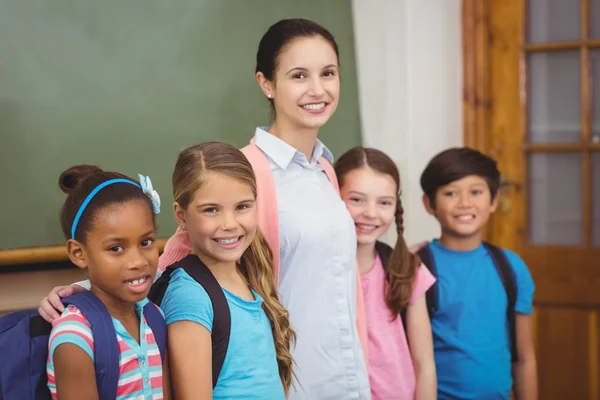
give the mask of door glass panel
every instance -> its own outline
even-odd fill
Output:
[[[600,0],[590,0],[589,24],[590,30],[590,37],[594,39],[600,39]]]
[[[593,235],[592,242],[594,246],[600,246],[600,153],[593,153],[592,158],[592,178],[593,186],[592,184],[593,195],[592,199],[593,203]]]
[[[533,153],[528,156],[529,177],[528,181],[529,205],[529,239],[531,244],[546,245],[582,245],[582,198],[581,157],[580,153]]]
[[[527,77],[528,87],[528,120],[529,142],[534,143],[572,143],[581,141],[581,93],[579,52],[575,51],[545,52],[528,53],[528,73]]]
[[[527,12],[527,32],[528,42],[533,43],[564,41],[572,41],[580,39],[580,0],[529,0]]]
[[[590,56],[592,72],[592,119],[593,117],[592,126],[591,139],[592,143],[600,143],[600,50],[594,50],[590,52]],[[599,20],[597,24],[600,24]]]

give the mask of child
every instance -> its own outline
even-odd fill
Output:
[[[162,360],[153,331],[146,320],[149,310],[146,296],[156,273],[158,262],[158,249],[156,241],[155,213],[159,212],[160,201],[148,178],[141,176],[141,185],[124,175],[112,172],[105,172],[94,166],[80,165],[71,168],[62,173],[59,180],[59,187],[68,195],[61,212],[61,226],[67,241],[67,252],[72,263],[79,267],[88,269],[92,293],[103,303],[111,317],[117,337],[114,348],[119,354],[119,374],[116,394],[119,399],[170,399],[167,362]],[[95,357],[94,336],[89,320],[76,306],[69,305],[54,323],[50,336],[47,368],[49,388],[53,399],[97,399],[102,391],[96,384],[96,374],[107,373],[95,371],[94,362]]]
[[[274,261],[273,271],[282,303],[288,311],[299,339],[294,348],[295,371],[301,384],[293,386],[288,397],[292,399],[370,399],[370,391],[365,356],[367,339],[362,290],[356,266],[356,239],[352,221],[339,197],[339,188],[331,163],[333,159],[331,152],[318,138],[319,131],[336,111],[340,94],[339,48],[332,34],[317,23],[303,19],[284,19],[273,24],[261,38],[256,55],[256,80],[272,107],[274,118],[270,126],[257,128],[253,139],[242,151],[250,161],[256,175],[258,197],[257,208],[259,225],[271,248]],[[178,229],[167,243],[159,261],[159,268],[164,268],[188,256],[192,248],[188,233]],[[56,287],[41,303],[39,313],[50,322],[62,307],[60,299],[80,289],[72,287]]]
[[[340,185],[341,195],[354,220],[357,236],[357,255],[364,295],[368,334],[369,375],[373,400],[384,399],[436,399],[436,381],[431,332],[425,301],[425,293],[435,280],[429,272],[408,249],[403,236],[403,211],[400,195],[400,181],[398,169],[392,160],[381,151],[369,148],[355,147],[341,156],[334,166]],[[397,227],[398,237],[394,250],[376,240],[388,230],[394,220]],[[405,325],[399,316],[405,312]]]
[[[270,248],[257,226],[256,183],[252,167],[241,151],[228,144],[208,142],[187,148],[180,154],[173,174],[174,212],[179,227],[189,234],[192,244],[192,252],[210,271],[222,288],[229,308],[231,323],[228,348],[216,385],[213,390],[211,343],[214,322],[217,318],[213,301],[206,289],[180,268],[173,270],[161,306],[165,312],[168,328],[173,388],[177,398],[188,399],[238,399],[284,399],[292,383],[292,360],[290,348],[295,336],[291,329],[287,312],[279,302],[273,275],[273,265]]]
[[[516,254],[507,250],[497,250],[500,257],[495,256],[495,248],[482,242],[482,235],[490,215],[497,209],[500,177],[495,161],[477,151],[467,148],[453,148],[436,155],[428,164],[421,177],[424,204],[427,211],[437,219],[441,228],[441,237],[431,242],[427,248],[437,271],[437,306],[431,320],[438,382],[438,395],[440,399],[474,398],[479,399],[509,399],[513,380],[516,399],[537,399],[536,364],[532,339],[532,325],[531,318],[534,283],[526,266]],[[510,297],[499,275],[497,258],[505,258],[511,268],[516,290],[514,309],[509,309]],[[511,318],[515,321],[515,343],[511,342]],[[511,347],[515,344],[517,361],[511,365]]]

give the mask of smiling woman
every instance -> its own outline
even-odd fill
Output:
[[[252,164],[257,180],[257,205],[260,226],[265,233],[273,253],[274,272],[282,302],[289,312],[291,324],[299,335],[293,352],[298,382],[290,391],[289,399],[370,398],[369,384],[363,347],[366,351],[366,329],[361,288],[356,269],[356,236],[352,220],[339,196],[337,180],[330,164],[333,159],[331,152],[317,137],[321,128],[326,124],[337,108],[340,92],[338,46],[330,32],[313,21],[301,19],[280,20],[271,26],[261,40],[257,52],[256,79],[263,93],[273,106],[275,117],[271,127],[257,127],[254,139],[242,150]],[[191,244],[185,232],[180,230],[169,240],[160,261],[161,268],[189,254]]]

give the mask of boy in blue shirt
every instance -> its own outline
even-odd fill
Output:
[[[421,177],[421,186],[424,192],[423,201],[428,212],[438,220],[441,228],[441,237],[428,243],[437,271],[438,305],[431,322],[438,382],[438,399],[509,399],[513,382],[515,399],[537,399],[537,373],[532,334],[532,308],[534,284],[526,265],[514,252],[503,250],[514,272],[516,287],[515,315],[517,362],[511,362],[511,345],[507,309],[509,303],[507,293],[489,253],[482,243],[482,236],[489,217],[497,209],[500,174],[494,160],[473,149],[465,148],[452,148],[437,155],[429,162]]]

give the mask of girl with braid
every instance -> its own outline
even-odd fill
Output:
[[[340,186],[341,195],[354,220],[357,237],[357,261],[362,283],[367,321],[369,376],[373,400],[382,399],[435,399],[437,391],[431,329],[426,306],[425,293],[436,280],[418,258],[410,252],[403,237],[403,209],[400,197],[400,181],[399,172],[394,162],[383,152],[371,148],[355,147],[341,156],[335,164],[335,170]],[[393,249],[378,240],[395,220],[398,237]]]

